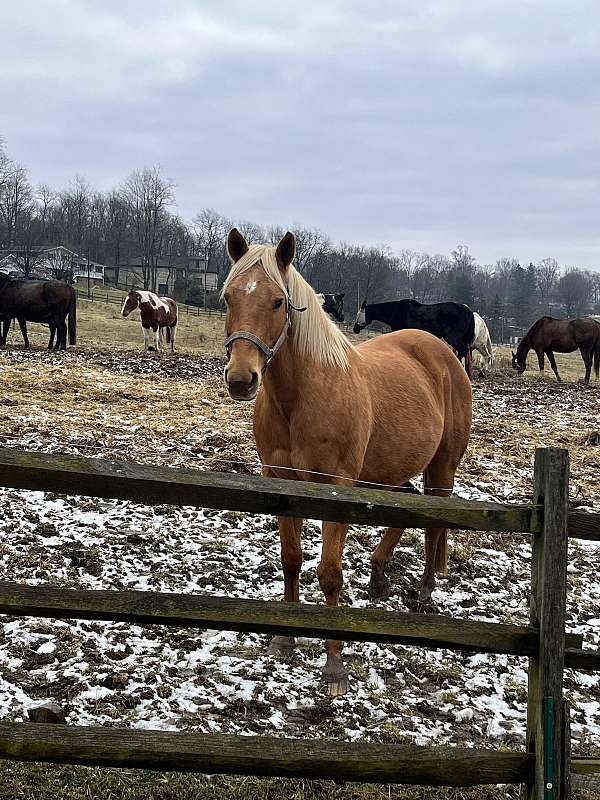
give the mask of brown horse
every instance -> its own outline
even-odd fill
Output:
[[[292,265],[296,239],[289,231],[275,247],[248,244],[236,228],[228,236],[228,252],[233,265],[222,292],[227,305],[226,329],[229,358],[224,375],[231,398],[238,400],[255,400],[254,433],[265,476],[348,485],[386,484],[397,487],[423,472],[426,493],[443,496],[451,495],[456,471],[469,441],[471,418],[471,385],[450,347],[424,331],[406,330],[376,337],[355,348],[325,314],[314,291]],[[348,524],[324,522],[322,556],[316,573],[328,605],[338,605],[342,582],[342,555]],[[302,556],[301,541],[302,519],[279,517],[285,601],[298,601]],[[435,584],[435,572],[447,569],[447,530],[434,527],[426,531],[426,564],[420,584],[420,601],[427,604]],[[370,594],[383,597],[390,586],[385,572],[403,529],[389,528],[371,556]],[[342,642],[328,641],[323,676],[331,696],[347,692],[348,678],[341,659]],[[279,649],[293,646],[293,640],[277,637],[272,644]]]
[[[55,332],[56,338],[55,350],[67,348],[67,329],[70,345],[76,345],[76,294],[74,288],[60,281],[49,280],[14,279],[0,273],[0,346],[5,346],[11,319],[17,318],[23,336],[25,349],[29,347],[26,322],[46,323],[50,326],[50,341],[48,348],[52,348]]]
[[[177,326],[178,322],[178,308],[176,302],[168,297],[160,297],[154,293],[146,290],[132,290],[128,294],[123,304],[121,316],[126,317],[138,307],[140,311],[140,321],[144,335],[145,350],[160,350],[160,340],[163,333],[166,337],[166,341],[170,346],[171,352],[174,352]],[[155,333],[155,347],[149,346],[150,329]]]
[[[554,356],[554,352],[569,353],[579,349],[585,365],[585,375],[584,382],[588,385],[593,361],[597,379],[600,367],[600,324],[591,318],[561,319],[545,316],[535,322],[519,344],[516,353],[512,352],[512,366],[521,374],[526,370],[528,352],[533,349],[537,354],[540,372],[544,370],[544,358],[546,354],[559,383],[561,381]]]

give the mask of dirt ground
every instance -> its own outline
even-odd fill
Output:
[[[345,649],[354,692],[331,702],[321,695],[317,680],[323,654],[319,642],[306,642],[298,653],[283,662],[266,655],[262,636],[208,632],[193,636],[156,627],[150,631],[109,623],[53,623],[10,619],[0,630],[0,715],[21,720],[27,707],[48,698],[65,705],[69,722],[294,736],[332,736],[350,739],[510,747],[523,746],[525,663],[519,659],[357,645]],[[0,353],[0,445],[164,465],[246,472],[258,470],[251,432],[252,405],[231,402],[222,385],[223,318],[183,316],[176,355],[143,353],[143,338],[137,321],[120,319],[119,307],[81,301],[78,315],[79,345],[65,353],[47,353],[45,329],[32,325],[32,351],[22,351],[19,332],[12,332],[8,350]],[[87,588],[129,588],[210,593],[275,600],[282,592],[277,533],[270,518],[162,507],[150,511],[142,505],[0,491],[0,578]],[[530,494],[535,446],[562,446],[570,449],[572,466],[571,497],[600,512],[600,385],[582,386],[583,365],[577,355],[557,358],[565,382],[558,384],[550,373],[540,376],[533,356],[528,372],[520,378],[510,368],[510,351],[500,348],[492,375],[474,382],[474,429],[467,456],[458,474],[457,492],[465,497],[523,500]],[[439,612],[472,618],[524,623],[528,618],[529,554],[527,538],[457,532],[453,535],[450,577],[441,580],[434,596]],[[598,545],[572,543],[570,550],[568,628],[583,633],[588,647],[600,644],[600,583],[597,575]],[[600,751],[600,683],[595,675],[568,674],[567,692],[573,705],[574,750],[584,753]],[[345,555],[345,604],[367,605],[368,556],[378,536],[367,528],[355,527],[350,534]],[[408,530],[391,569],[395,591],[382,607],[405,610],[422,567],[422,533]],[[320,545],[320,527],[308,521],[304,544],[303,600],[321,602],[315,571]]]

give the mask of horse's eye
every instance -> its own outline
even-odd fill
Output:
[[[280,298],[274,301],[273,310],[277,310],[277,309],[281,308],[282,305],[284,301],[284,298]]]

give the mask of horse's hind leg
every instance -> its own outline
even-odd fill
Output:
[[[585,372],[584,383],[589,384],[592,366],[593,356],[593,352],[591,348],[585,349],[580,349],[580,352],[585,365]]]
[[[279,532],[281,547],[281,557],[284,580],[284,602],[299,602],[299,578],[302,562],[301,539],[303,520],[298,518],[278,517]],[[269,646],[269,652],[273,653],[290,651],[295,646],[295,638],[285,636],[274,636]]]
[[[334,606],[339,605],[339,598],[343,583],[342,568],[342,556],[348,525],[343,523],[323,522],[323,544],[321,561],[317,569],[317,574],[321,588],[325,596],[327,605]],[[325,683],[329,696],[337,696],[345,694],[348,690],[348,676],[342,661],[341,654],[344,642],[336,640],[327,640],[326,645],[327,660],[322,672],[322,678]]]
[[[54,340],[56,333],[56,327],[54,323],[50,323],[49,326],[50,334],[48,346],[48,350],[52,350],[54,344]]]
[[[404,528],[387,528],[382,538],[371,556],[371,572],[369,586],[369,595],[374,599],[382,598],[384,599],[389,596],[391,587],[389,579],[386,574],[386,570],[392,557],[394,550],[401,538],[404,532]]]
[[[57,320],[57,335],[56,342],[54,347],[55,351],[62,350],[66,350],[67,332],[67,326],[65,320]]]
[[[552,369],[556,376],[558,382],[562,382],[558,372],[556,363],[553,351],[548,349],[545,351]],[[589,380],[589,374],[588,377]]]
[[[431,602],[431,595],[435,585],[435,572],[445,574],[447,570],[447,529],[440,527],[425,529],[425,565],[424,572],[419,585],[419,603],[425,606]],[[454,483],[454,477],[455,469],[446,463],[440,464],[435,463],[429,466],[424,474],[424,480],[425,494],[436,496],[447,496],[451,495]]]
[[[29,350],[29,342],[27,332],[26,319],[19,317],[18,322],[22,335],[24,343],[24,348]]]

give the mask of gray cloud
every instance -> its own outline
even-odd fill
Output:
[[[177,184],[178,212],[189,219],[203,206],[213,206],[226,215],[270,223],[315,225],[339,239],[445,252],[464,242],[483,263],[511,253],[526,261],[552,255],[567,263],[600,267],[598,220],[600,6],[592,2],[432,2],[305,2],[293,5],[271,2],[89,2],[70,0],[46,5],[24,0],[4,10],[5,39],[0,56],[0,89],[4,114],[0,127],[11,155],[29,167],[33,181],[64,186],[77,171],[103,189],[117,183],[133,168],[157,163]]]

